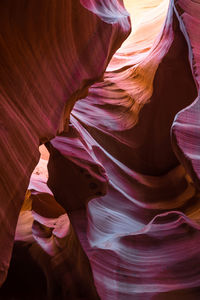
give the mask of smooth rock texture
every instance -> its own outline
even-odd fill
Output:
[[[8,274],[8,278],[0,291],[0,299],[12,299],[12,297],[17,300],[27,299],[27,297],[32,300],[41,299],[45,300],[56,299],[86,299],[90,300],[99,299],[94,285],[93,278],[89,262],[73,229],[69,222],[69,218],[65,211],[55,200],[52,193],[46,185],[47,177],[46,178],[45,162],[47,165],[47,160],[41,159],[36,167],[31,177],[27,193],[22,207],[19,216],[15,234],[15,241],[11,264]],[[33,287],[30,283],[26,283],[27,279],[21,273],[26,273],[29,269],[29,281],[36,281],[37,286]],[[35,272],[42,283],[42,288],[37,283]],[[47,156],[42,148],[42,153],[41,157]],[[21,271],[17,268],[21,263]],[[25,283],[29,288],[24,288]],[[23,279],[23,284],[19,281]],[[21,258],[23,254],[24,260]]]
[[[190,62],[193,73],[193,75],[196,85],[198,91],[198,95],[195,101],[188,107],[178,113],[175,120],[172,128],[173,138],[173,143],[174,149],[178,157],[189,173],[198,189],[200,188],[200,168],[199,145],[200,137],[199,132],[199,128],[200,124],[199,117],[200,101],[199,103],[200,94],[199,90],[200,80],[200,35],[199,31],[200,21],[200,1],[176,1],[176,5],[182,24],[182,29],[184,33],[187,40],[190,52]]]
[[[25,5],[25,1],[18,2],[14,10],[10,1],[0,3],[5,15],[1,21],[5,28],[1,35],[2,73],[2,141],[5,160],[2,171],[3,189],[2,213],[0,239],[7,246],[0,250],[0,261],[2,265],[2,282],[5,277],[12,247],[14,230],[20,209],[15,235],[15,258],[20,258],[20,245],[26,245],[30,262],[34,261],[46,285],[41,292],[41,299],[84,299],[91,300],[174,299],[195,300],[200,298],[200,225],[199,182],[200,176],[199,153],[199,125],[200,19],[200,2],[189,0],[124,1],[125,6],[131,10],[132,32],[123,44],[130,31],[129,18],[121,0],[85,0],[52,2],[44,0],[39,8],[37,1]],[[38,145],[44,143],[50,155],[44,150],[38,166]],[[6,41],[7,35],[12,30],[13,37]],[[27,16],[22,17],[21,12],[27,10]],[[22,199],[25,194],[25,200],[22,207]]]
[[[187,166],[181,156],[173,151],[177,146],[177,141],[173,140],[173,149],[171,142],[171,126],[174,134],[178,113],[188,107],[193,107],[198,91],[191,60],[191,43],[186,32],[187,26],[183,23],[178,2],[170,1],[163,28],[156,37],[149,36],[150,49],[145,47],[145,43],[135,43],[131,49],[132,40],[142,38],[142,30],[139,26],[112,59],[104,75],[104,80],[91,86],[87,97],[77,102],[71,114],[69,132],[53,139],[47,147],[50,151],[48,184],[56,199],[68,212],[72,224],[90,261],[94,277],[94,281],[100,298],[108,300],[113,299],[198,299],[200,295],[199,288],[200,284],[199,221],[199,194],[187,172]],[[88,184],[85,183],[90,165],[86,158],[89,154],[94,163],[105,168],[103,173],[108,179],[108,189],[106,195],[101,196],[102,190],[98,184],[96,198],[93,188],[88,189],[98,175],[89,171]],[[79,197],[85,195],[81,202],[86,204],[83,210],[73,199],[73,192],[68,188],[63,198],[60,191],[64,191],[69,179],[69,161],[73,158],[71,181],[76,180],[76,175],[72,174],[82,166],[84,170],[77,178],[77,186],[81,187]],[[190,118],[184,129],[189,130]],[[198,151],[198,145],[195,151],[191,146],[191,154]],[[88,202],[93,191],[95,198]],[[163,18],[157,11],[159,21]],[[198,109],[193,108],[197,117]],[[183,148],[183,156],[188,154]],[[77,150],[78,136],[80,145]],[[185,10],[189,7],[185,1]],[[77,140],[72,144],[72,139]]]
[[[8,0],[0,2],[0,101],[1,105],[0,114],[0,164],[1,168],[0,179],[1,210],[0,241],[0,285],[5,280],[10,260],[17,220],[29,182],[31,174],[39,159],[39,145],[49,140],[68,126],[69,114],[76,100],[84,96],[87,92],[87,88],[102,77],[109,60],[130,32],[130,23],[127,11],[123,7],[122,1],[112,0],[111,6],[107,6],[105,1],[94,0],[86,3],[78,0],[63,0],[55,1],[43,0],[17,1]]]

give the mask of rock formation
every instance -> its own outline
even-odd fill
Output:
[[[52,1],[46,0],[42,1],[14,1],[8,0],[0,2],[0,61],[1,65],[0,73],[1,133],[1,158],[0,193],[1,197],[0,264],[0,284],[4,281],[8,269],[13,243],[17,220],[29,182],[31,174],[39,159],[39,153],[38,148],[40,144],[47,142],[66,127],[70,112],[76,100],[84,96],[89,86],[101,78],[110,59],[130,32],[130,24],[128,14],[120,1],[112,0],[108,6],[105,1],[88,1],[70,0]]]
[[[133,32],[116,53],[116,51],[128,35],[130,29],[129,18],[121,0],[92,0],[62,1],[58,2],[43,1],[43,6],[38,7],[37,1],[30,1],[30,5],[17,5],[15,10],[11,10],[10,1],[0,4],[5,11],[1,22],[7,23],[8,13],[12,16],[6,30],[15,29],[8,48],[2,31],[2,58],[5,49],[9,49],[2,70],[2,142],[3,160],[1,193],[6,201],[2,202],[2,226],[0,237],[6,247],[1,248],[2,282],[4,280],[10,257],[17,218],[19,213],[15,239],[29,245],[29,254],[45,275],[47,299],[101,299],[105,300],[160,299],[200,299],[200,259],[199,244],[200,240],[199,189],[199,131],[200,29],[200,1],[184,0],[171,1],[151,0],[151,7],[145,10],[141,1],[124,1],[127,6],[136,10],[132,18]],[[48,161],[48,175],[43,171],[47,160],[42,160],[32,176],[28,187],[29,178],[38,160],[38,145],[44,143],[50,154]],[[27,21],[29,12],[38,18]],[[21,17],[22,9],[27,11],[26,17]],[[21,207],[26,192],[25,202]],[[140,17],[135,13],[141,11]]]
[[[80,241],[87,239],[88,243],[84,249],[88,256],[92,267],[95,284],[101,299],[163,299],[170,297],[185,299],[198,298],[199,276],[199,268],[196,263],[200,259],[198,247],[199,233],[198,193],[186,172],[191,173],[183,159],[173,151],[177,144],[173,139],[173,149],[171,143],[171,126],[176,133],[177,121],[173,122],[177,113],[181,116],[182,110],[192,104],[197,96],[197,88],[191,58],[192,52],[183,22],[183,17],[180,8],[183,3],[170,2],[163,29],[149,49],[144,47],[145,43],[136,43],[137,51],[130,47],[128,41],[113,58],[104,76],[104,81],[94,84],[89,90],[89,95],[76,103],[71,115],[71,127],[67,135],[55,138],[50,144],[49,177],[48,183],[56,198],[70,213],[71,221],[79,236]],[[86,212],[80,211],[81,206],[72,207],[69,187],[63,197],[59,194],[64,188],[72,174],[67,175],[68,161],[73,159],[77,169],[81,166],[83,157],[74,147],[68,154],[69,145],[78,135],[86,152],[102,167],[109,181],[107,194],[101,198],[102,190],[98,184],[94,190],[97,196],[88,203]],[[79,223],[81,218],[87,225],[87,234],[82,232]],[[140,27],[129,39],[139,38],[142,31]],[[88,185],[84,185],[86,191],[93,182],[95,176],[88,178]],[[83,182],[89,170],[86,166],[82,172]],[[88,190],[88,198],[85,197],[85,204],[91,198]],[[192,146],[188,149],[193,155]],[[186,118],[186,122],[190,122],[190,118]],[[188,154],[183,149],[183,155]],[[188,125],[185,130],[190,130]],[[85,194],[81,191],[80,196]]]

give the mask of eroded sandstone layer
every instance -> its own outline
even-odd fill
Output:
[[[127,8],[134,11],[131,17],[133,29],[130,36],[116,52],[130,31],[129,18],[121,0],[91,0],[63,1],[57,2],[43,1],[40,9],[36,0],[27,5],[17,5],[14,11],[10,1],[0,4],[4,10],[4,17],[1,21],[6,29],[1,36],[3,64],[2,69],[2,154],[2,200],[2,225],[0,237],[5,246],[1,248],[2,282],[5,277],[10,257],[17,218],[19,214],[14,241],[26,243],[30,257],[45,275],[47,299],[127,300],[138,299],[200,299],[200,280],[199,173],[199,125],[200,7],[199,1],[181,0],[124,1]],[[29,178],[38,160],[38,143],[45,143],[50,155],[43,153],[42,160]],[[6,34],[14,28],[13,36],[5,44]],[[27,13],[26,17],[21,14],[24,9]],[[9,50],[6,57],[4,49]],[[21,208],[25,193],[25,201]]]
[[[105,73],[104,80],[91,86],[87,97],[76,103],[71,115],[71,123],[69,132],[53,139],[48,147],[50,154],[48,183],[56,198],[65,208],[77,233],[91,264],[96,287],[101,299],[163,299],[174,297],[174,299],[198,299],[200,281],[199,270],[199,193],[187,173],[193,174],[187,164],[189,153],[193,161],[198,160],[198,144],[196,127],[190,129],[189,125],[198,120],[198,110],[193,103],[197,96],[198,54],[198,35],[192,36],[195,41],[190,41],[188,32],[192,32],[189,14],[196,13],[200,5],[182,1],[174,3],[170,1],[164,25],[156,39],[152,42],[151,36],[146,33],[150,47],[145,47],[145,42],[138,43],[142,37],[142,28],[138,29],[114,56]],[[67,184],[68,180],[74,181],[78,177],[80,191],[78,204],[74,200],[73,193]],[[100,183],[95,182],[96,176],[108,178],[108,188],[106,194]],[[90,169],[88,153],[99,168]],[[70,163],[74,164],[73,168],[77,174],[66,175]],[[173,139],[173,149],[171,141],[171,128],[173,124],[173,131],[180,143]],[[178,152],[173,150],[182,144],[182,158]],[[185,127],[178,126],[182,117],[186,123]],[[182,115],[189,109],[190,117]],[[85,203],[86,210],[82,209],[82,203]],[[138,42],[133,43],[134,34]],[[195,139],[197,147],[193,149]],[[77,143],[83,143],[77,149]],[[195,111],[195,118],[190,107]],[[66,192],[61,194],[66,185]],[[85,231],[81,228],[85,223]],[[90,201],[92,192],[94,198]],[[188,138],[187,130],[191,133]],[[84,183],[88,178],[88,184]]]
[[[130,24],[128,14],[120,1],[112,0],[107,6],[106,1],[63,0],[55,1],[43,0],[17,1],[8,0],[0,2],[0,11],[1,15],[0,22],[0,88],[1,92],[0,99],[1,110],[0,131],[0,163],[1,167],[0,178],[1,211],[0,240],[0,284],[4,281],[8,268],[18,216],[28,187],[31,174],[39,159],[38,145],[49,140],[66,127],[70,112],[76,100],[84,96],[87,89],[91,84],[101,78],[110,59],[130,32]]]

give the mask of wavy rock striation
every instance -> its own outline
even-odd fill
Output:
[[[177,13],[181,21],[182,30],[186,38],[190,52],[189,55],[190,62],[193,73],[194,78],[198,92],[196,99],[191,105],[178,113],[176,117],[172,128],[173,138],[173,143],[174,149],[176,153],[180,160],[187,170],[192,178],[197,188],[199,189],[200,169],[199,146],[199,142],[200,138],[199,133],[199,114],[200,104],[199,100],[200,94],[199,95],[200,73],[200,38],[199,34],[200,16],[200,5],[199,1],[182,1],[176,1]]]
[[[39,159],[39,145],[49,140],[66,127],[68,122],[70,112],[76,100],[85,96],[88,86],[101,78],[110,59],[130,32],[130,24],[128,14],[120,1],[112,0],[108,6],[105,1],[87,1],[69,0],[53,1],[45,0],[41,2],[36,0],[27,1],[23,0],[14,2],[9,0],[0,2],[0,10],[1,14],[0,23],[0,112],[0,163],[1,167],[0,182],[1,207],[0,234],[0,285],[5,280],[10,260],[17,220],[29,182],[31,174]]]
[[[133,31],[120,49],[116,52],[130,31],[129,18],[121,0],[42,1],[22,1],[14,3],[8,0],[0,3],[2,15],[0,40],[1,72],[1,167],[1,205],[0,258],[1,283],[5,279],[15,234],[16,246],[19,241],[27,244],[30,257],[35,261],[45,276],[47,299],[102,299],[106,300],[159,299],[200,299],[200,259],[199,246],[200,240],[199,167],[199,94],[200,66],[199,45],[200,1],[184,0],[170,1],[152,0],[150,8],[140,1],[126,1],[127,7],[133,7]],[[42,160],[30,176],[39,159],[38,146],[44,142],[50,154],[48,165],[49,176],[36,176],[45,169],[46,161]]]
[[[135,35],[137,41],[142,40],[142,32],[139,26],[112,59],[104,75],[104,80],[93,85],[90,89],[87,97],[76,103],[71,115],[69,132],[52,140],[47,146],[50,152],[48,184],[57,200],[69,214],[71,222],[90,261],[99,298],[107,300],[114,299],[198,299],[200,295],[199,288],[200,284],[199,221],[199,193],[187,172],[198,175],[198,102],[193,100],[197,97],[198,67],[198,35],[194,33],[198,31],[198,2],[184,1],[169,2],[167,15],[162,29],[155,39],[147,34],[149,46],[145,47],[145,42],[132,44]],[[76,181],[81,190],[75,192],[68,187],[69,180]],[[158,25],[163,18],[161,11],[157,9]],[[171,128],[173,124],[173,149],[171,143]],[[196,16],[195,22],[191,23],[192,14]],[[104,185],[108,185],[106,195]],[[164,15],[166,6],[162,6]],[[73,171],[69,174],[69,165]],[[81,198],[76,204],[74,193],[76,199]],[[67,186],[65,194],[61,195]]]

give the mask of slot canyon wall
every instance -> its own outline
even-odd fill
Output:
[[[200,1],[184,0],[164,0],[138,1],[105,0],[15,1],[0,1],[1,25],[0,41],[1,153],[0,189],[1,193],[0,266],[0,299],[85,299],[89,300],[176,299],[200,299],[200,226],[199,181],[200,177],[199,154],[200,129],[199,108],[200,54]]]

